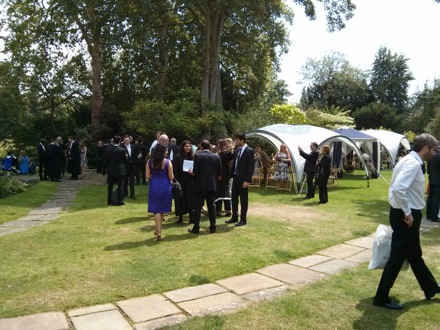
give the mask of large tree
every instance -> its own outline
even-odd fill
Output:
[[[359,108],[368,104],[372,101],[372,96],[369,91],[367,79],[368,75],[364,71],[352,66],[342,53],[332,52],[319,59],[308,58],[306,63],[302,68],[303,83],[308,85],[303,89],[300,103],[303,109],[311,108],[328,109],[336,107],[352,112]]]
[[[385,47],[380,47],[376,54],[371,73],[370,84],[370,88],[377,102],[388,105],[394,108],[397,114],[403,114],[406,109],[408,98],[408,94],[409,82],[414,79],[408,65],[408,59],[405,58],[403,54],[392,53],[391,50]]]

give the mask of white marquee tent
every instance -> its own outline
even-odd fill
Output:
[[[356,153],[363,164],[365,169],[366,167],[361,155],[360,151],[354,142],[349,138],[330,130],[310,125],[298,125],[276,124],[274,125],[266,126],[246,133],[247,138],[258,137],[266,139],[278,150],[281,143],[285,143],[287,146],[291,154],[293,170],[297,180],[301,180],[303,174],[305,159],[301,157],[298,151],[298,144],[307,153],[311,152],[309,147],[311,142],[317,142],[319,146],[326,144],[333,146],[333,142],[339,141],[344,143],[352,149]]]
[[[393,168],[396,163],[397,156],[401,144],[407,151],[411,149],[409,141],[404,135],[396,133],[391,131],[381,130],[375,130],[369,129],[371,130],[365,130],[361,132],[363,132],[378,139],[378,140],[388,153],[391,159],[391,164]]]

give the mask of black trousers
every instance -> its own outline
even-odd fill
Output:
[[[216,215],[215,200],[215,196],[216,192],[212,191],[196,191],[195,194],[195,200],[194,219],[193,217],[194,223],[193,230],[198,231],[200,227],[201,211],[205,201],[207,205],[210,224],[210,230],[216,229]]]
[[[144,163],[138,163],[140,164],[135,164],[135,175],[136,183],[140,185],[141,179],[143,184],[147,183],[146,182],[146,164]]]
[[[112,201],[113,189],[114,185],[117,184],[117,204],[122,204],[124,199],[123,190],[124,176],[108,176],[107,180],[108,186],[108,203],[112,205]]]
[[[440,185],[434,185],[430,184],[430,192],[427,199],[426,213],[428,213],[426,215],[428,219],[434,220],[439,219],[438,214],[440,210]]]
[[[315,172],[308,172],[306,173],[307,189],[307,194],[306,196],[310,198],[314,198],[315,192],[315,187],[314,182]]]
[[[241,183],[234,177],[234,179],[232,185],[231,197],[232,207],[232,217],[234,218],[238,218],[238,211],[239,197],[240,199],[241,208],[240,215],[240,220],[246,222],[247,218],[248,204],[248,188],[243,188]]]
[[[404,212],[400,209],[391,208],[389,216],[391,226],[393,230],[390,257],[385,266],[376,294],[375,299],[381,302],[387,302],[389,298],[389,293],[400,271],[405,259],[407,259],[420,286],[423,291],[434,291],[438,286],[437,282],[423,260],[422,255],[422,251],[420,243],[420,235],[419,231],[422,217],[421,211],[417,210],[412,210],[412,215],[414,219],[413,225],[410,227],[403,221],[404,217]]]
[[[328,201],[328,193],[327,188],[328,178],[325,182],[319,185],[319,202],[322,203],[327,203]]]
[[[123,191],[125,196],[129,195],[128,194],[128,184],[130,188],[130,197],[134,197],[135,195],[135,186],[134,188],[135,182],[135,164],[131,163],[131,165],[130,163],[127,169],[126,167],[127,173],[126,177],[124,181]]]

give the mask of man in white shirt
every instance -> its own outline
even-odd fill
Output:
[[[415,138],[413,144],[413,151],[398,162],[393,172],[389,190],[389,202],[391,206],[389,217],[391,226],[393,230],[390,257],[384,269],[373,303],[376,306],[392,309],[403,309],[404,305],[391,301],[389,294],[405,260],[407,259],[427,300],[433,298],[435,294],[440,293],[440,287],[423,260],[419,230],[422,218],[422,210],[425,206],[424,195],[424,175],[422,169],[423,161],[428,161],[434,154],[439,143],[432,135],[424,133]]]

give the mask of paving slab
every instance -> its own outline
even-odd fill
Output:
[[[363,248],[372,249],[373,245],[374,238],[372,237],[363,237],[359,238],[345,242],[345,244],[351,245]]]
[[[28,215],[24,217],[22,217],[16,220],[23,221],[30,221],[41,220],[46,216],[42,214],[38,214],[36,215]]]
[[[27,229],[28,228],[19,228],[9,227],[9,229],[5,230],[3,230],[3,227],[0,232],[0,236],[6,236],[6,235],[15,233],[23,231]]]
[[[124,312],[134,323],[138,323],[147,321],[158,318],[175,314],[181,313],[181,311],[173,304],[169,301],[163,296],[158,294],[149,296],[131,299],[117,302],[117,304]]]
[[[46,222],[42,221],[36,221],[20,220],[17,220],[9,222],[3,224],[3,226],[7,227],[22,228],[29,228],[34,226],[41,225],[41,224]]]
[[[185,321],[188,319],[185,315],[181,314],[175,314],[177,315],[173,315],[166,317],[145,322],[137,324],[136,324],[132,327],[136,330],[148,330],[161,329],[165,327],[171,326]]]
[[[108,303],[109,304],[105,304],[92,306],[76,309],[68,311],[68,315],[69,317],[73,317],[90,314],[100,312],[112,310],[117,310],[117,308],[115,305]]]
[[[371,260],[372,254],[372,250],[368,249],[365,250],[359,253],[344,259],[345,260],[360,263],[368,262]]]
[[[251,273],[249,274],[241,275],[228,278],[216,281],[218,284],[240,295],[256,291],[260,291],[266,289],[283,285],[284,283],[262,275],[255,273]]]
[[[132,330],[132,327],[118,310],[111,310],[107,311],[84,315],[69,318],[74,326],[76,330],[127,330]]]
[[[356,254],[364,250],[364,248],[362,248],[350,245],[344,244],[340,244],[317,252],[319,254],[334,258],[341,259],[343,259],[355,254]]]
[[[44,216],[41,220],[48,221],[54,220],[58,219],[61,215],[62,214],[48,214]]]
[[[253,292],[240,296],[247,300],[252,301],[272,300],[285,294],[288,290],[292,288],[287,285],[283,285],[283,286],[267,289],[255,292]]]
[[[261,269],[257,270],[257,272],[264,275],[286,283],[298,285],[304,285],[312,283],[327,277],[323,274],[312,270],[289,264],[279,264],[265,267]]]
[[[309,268],[310,269],[330,275],[338,274],[339,273],[346,269],[353,268],[358,266],[358,263],[353,262],[345,260],[342,260],[334,259],[329,261]]]
[[[288,263],[291,264],[306,268],[325,262],[331,260],[332,258],[326,256],[318,255],[312,255],[308,256],[293,260]]]
[[[184,310],[191,315],[196,316],[211,314],[217,314],[221,313],[228,312],[235,310],[246,305],[246,302],[242,298],[237,295],[230,292],[228,292],[189,301],[178,303],[178,306]]]
[[[165,296],[174,302],[181,302],[200,298],[221,293],[228,291],[225,288],[215,284],[203,284],[205,285],[194,286],[176,290],[170,291],[163,293]]]
[[[64,314],[60,312],[51,312],[47,313],[43,313],[17,317],[13,318],[0,319],[0,329],[9,330],[68,330],[69,326],[66,318]]]
[[[42,214],[49,214],[60,213],[62,212],[62,208],[60,207],[49,207],[45,208],[43,207],[39,207],[29,212],[29,215]]]

